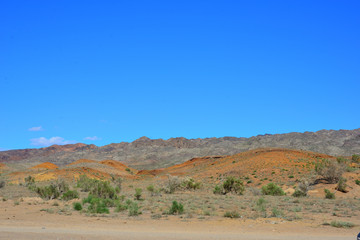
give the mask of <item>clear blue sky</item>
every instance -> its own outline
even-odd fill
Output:
[[[0,5],[0,149],[34,148],[56,143],[82,142],[103,145],[113,142],[132,141],[142,136],[165,139],[182,136],[189,138],[230,136],[247,137],[260,134],[313,131],[324,129],[354,129],[360,126],[360,1],[352,1],[189,1],[17,1],[3,0]]]

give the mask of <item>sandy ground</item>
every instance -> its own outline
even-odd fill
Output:
[[[143,215],[139,217],[118,217],[88,216],[75,212],[68,216],[55,213],[50,213],[40,210],[48,206],[45,204],[29,205],[24,202],[22,202],[17,206],[11,200],[0,203],[0,239],[53,239],[60,240],[65,239],[95,239],[99,240],[106,239],[130,239],[134,240],[141,239],[157,240],[162,239],[174,240],[187,239],[226,239],[273,240],[277,239],[281,240],[290,239],[302,240],[309,239],[311,240],[334,239],[354,240],[360,230],[358,226],[351,229],[339,229],[328,226],[323,226],[313,222],[295,221],[291,222],[283,221],[279,219],[262,219],[254,220],[214,218],[210,219],[185,219],[178,216],[172,216],[167,219],[152,220],[149,216]]]

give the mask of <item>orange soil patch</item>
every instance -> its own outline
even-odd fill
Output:
[[[31,168],[34,169],[57,169],[58,167],[58,166],[54,164],[49,162],[44,162],[46,163],[42,163]]]
[[[207,178],[211,182],[218,182],[227,176],[232,176],[243,177],[245,183],[256,186],[265,184],[269,182],[287,183],[292,184],[309,174],[314,168],[316,162],[323,158],[333,158],[332,156],[306,151],[275,148],[263,148],[249,151],[233,155],[232,156],[195,158],[183,163],[165,169],[161,174],[168,174],[181,176],[184,175],[193,177],[197,179],[202,179]]]
[[[84,159],[80,159],[67,165],[68,166],[75,165],[83,163],[98,163],[98,162],[94,160]]]
[[[120,162],[115,160],[104,160],[99,163],[109,166],[110,166],[117,169],[121,171],[126,171],[126,169],[128,169],[132,172],[136,174],[138,171],[138,170],[131,168]]]
[[[0,170],[2,168],[6,168],[8,166],[4,165],[6,164],[0,163]]]
[[[85,167],[77,167],[79,168],[65,169],[57,170],[49,172],[44,172],[33,175],[34,176],[36,181],[44,181],[55,180],[59,178],[70,180],[77,180],[81,175],[85,175],[90,178],[97,179],[108,179],[110,178],[110,174],[91,168]]]
[[[163,169],[157,169],[153,170],[141,170],[137,172],[137,175],[150,176],[155,176],[163,172]]]

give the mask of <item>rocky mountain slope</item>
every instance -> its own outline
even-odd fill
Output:
[[[305,150],[322,153],[335,156],[343,155],[347,156],[360,153],[360,128],[353,130],[324,130],[313,132],[278,134],[273,135],[269,134],[247,138],[225,137],[220,138],[188,139],[182,137],[165,140],[161,139],[151,139],[144,137],[138,139],[130,143],[126,142],[114,143],[100,147],[80,143],[60,146],[54,145],[46,148],[14,150],[0,152],[0,162],[15,163],[33,163],[50,162],[61,166],[82,158],[98,160],[98,161],[109,159],[120,161],[132,167],[139,169],[152,169],[170,166],[184,162],[192,158],[215,155],[231,155],[253,149],[269,147],[275,147]]]

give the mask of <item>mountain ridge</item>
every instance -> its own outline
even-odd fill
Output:
[[[181,163],[195,157],[202,157],[212,155],[230,155],[258,148],[271,147],[276,147],[294,149],[298,149],[322,153],[334,156],[360,154],[360,128],[352,130],[322,130],[315,132],[294,132],[282,134],[269,134],[259,135],[247,138],[243,137],[200,138],[192,139],[188,139],[183,137],[171,138],[166,140],[160,139],[151,139],[147,137],[142,137],[132,142],[127,142],[113,143],[99,147],[93,144],[86,145],[82,143],[62,145],[53,145],[48,147],[36,149],[24,149],[4,151],[0,152],[0,162],[18,162],[22,163],[39,162],[49,162],[59,165],[65,165],[71,162],[82,158],[91,159],[99,161],[111,159],[123,162],[132,167],[147,169],[151,169],[165,167]]]

